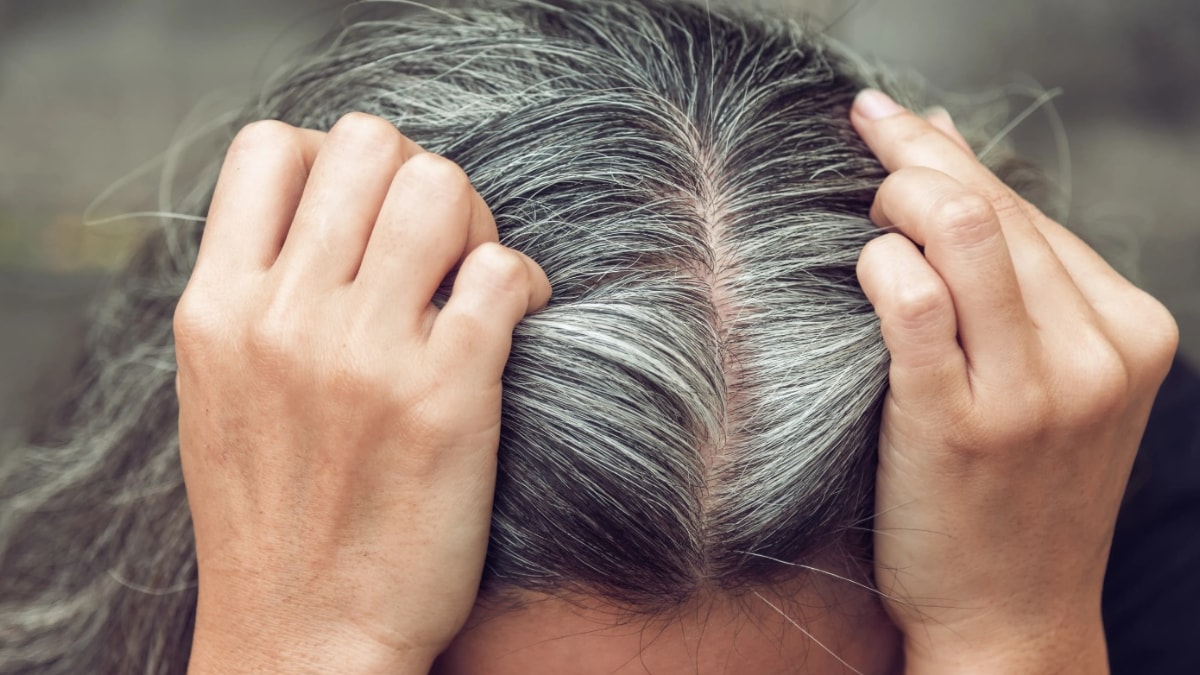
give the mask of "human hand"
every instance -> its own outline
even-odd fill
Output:
[[[195,529],[200,591],[190,672],[337,672],[426,673],[433,660],[460,629],[474,604],[488,540],[500,424],[501,382],[515,323],[547,302],[551,287],[538,264],[500,244],[490,211],[456,164],[423,151],[382,119],[352,113],[326,134],[267,121],[248,126],[233,142],[218,182],[194,273],[175,313],[182,466]],[[459,267],[449,300],[440,311],[430,300],[454,267]]]
[[[892,361],[880,439],[875,528],[876,577],[889,612],[904,633],[908,673],[1108,672],[1099,599],[1116,515],[1155,394],[1169,368],[1178,339],[1176,325],[1164,307],[1121,277],[1084,243],[1015,194],[979,162],[945,115],[924,120],[873,91],[856,101],[852,122],[891,174],[879,190],[870,215],[876,224],[897,230],[869,243],[857,267],[861,285],[878,313]]]

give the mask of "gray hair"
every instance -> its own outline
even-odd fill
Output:
[[[901,86],[804,25],[704,8],[679,0],[508,0],[420,13],[385,3],[275,81],[242,120],[270,118],[324,130],[349,110],[381,115],[427,148],[459,162],[494,211],[504,243],[530,255],[546,269],[556,294],[548,308],[518,325],[504,382],[503,433],[484,594],[516,589],[597,594],[644,613],[670,609],[706,588],[735,591],[775,581],[830,550],[868,568],[875,446],[889,360],[873,312],[856,283],[854,266],[862,245],[878,233],[865,215],[885,172],[850,127],[847,111],[863,86],[878,86],[913,104]],[[0,672],[185,672],[196,593],[192,529],[178,461],[171,316],[195,258],[202,227],[175,225],[154,234],[91,318],[75,377],[7,458],[0,486]],[[203,215],[214,177],[208,177],[182,210]]]

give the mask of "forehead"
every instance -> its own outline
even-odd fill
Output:
[[[635,617],[593,598],[575,597],[569,599],[530,595],[520,608],[498,611],[478,606],[468,625],[434,667],[432,675],[697,675],[752,673],[756,675],[784,675],[856,673],[883,675],[896,671],[900,646],[897,633],[876,601],[865,593],[838,589],[836,597],[756,591],[737,597],[709,597],[668,614],[651,618]]]

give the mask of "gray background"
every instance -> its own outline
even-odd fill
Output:
[[[77,322],[88,297],[122,261],[144,225],[129,222],[82,228],[82,212],[95,197],[166,149],[174,139],[252,94],[281,61],[336,23],[340,2],[305,0],[0,0],[0,421],[18,416],[24,390],[41,368],[60,357],[63,339]],[[1137,260],[1138,281],[1170,305],[1182,325],[1185,353],[1200,357],[1200,142],[1200,7],[1194,0],[1009,0],[864,0],[860,2],[763,0],[760,4],[813,13],[839,37],[864,52],[907,65],[946,91],[978,93],[1033,81],[1064,90],[1053,106],[1069,132],[1073,219],[1109,232],[1121,260]],[[1031,116],[1015,133],[1020,149],[1047,160],[1051,172],[1059,166],[1051,117],[1044,111]],[[101,217],[144,207],[153,183],[142,179],[105,201],[96,212]],[[1028,95],[1013,95],[1014,113],[1032,101]]]

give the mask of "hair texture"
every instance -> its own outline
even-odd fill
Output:
[[[876,438],[889,361],[873,311],[855,280],[860,247],[878,233],[866,216],[884,172],[848,123],[851,100],[863,86],[879,86],[913,105],[899,85],[805,25],[669,0],[508,0],[415,13],[395,5],[347,24],[337,37],[281,75],[239,121],[269,118],[326,130],[345,112],[362,111],[384,117],[426,148],[459,162],[495,213],[503,243],[529,254],[545,268],[556,294],[548,307],[518,325],[504,382],[503,424],[492,532],[483,585],[486,594],[515,589],[590,593],[647,613],[673,608],[703,590],[735,591],[773,582],[828,552],[868,562]],[[184,673],[196,599],[193,533],[179,464],[172,315],[196,257],[202,226],[171,225],[154,234],[91,316],[74,378],[18,446],[5,452],[0,494],[0,673]],[[215,177],[209,175],[178,210],[203,216]]]

